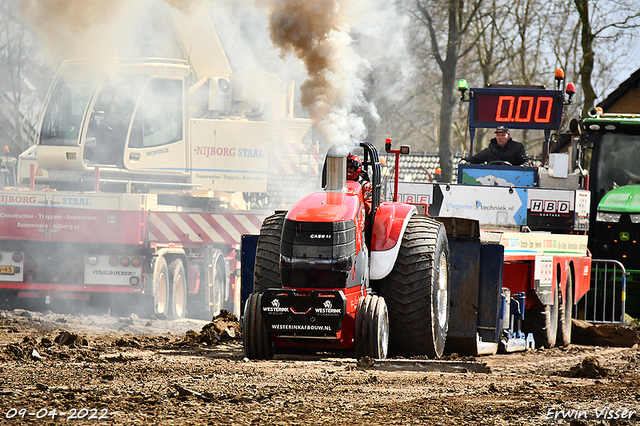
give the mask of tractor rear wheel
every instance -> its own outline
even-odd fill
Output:
[[[280,268],[280,249],[282,230],[285,217],[285,213],[278,213],[266,218],[263,222],[257,244],[255,266],[255,270],[253,292],[262,293],[268,288],[282,288]]]
[[[243,319],[243,344],[245,356],[250,359],[271,359],[274,355],[274,345],[269,336],[260,310],[262,293],[252,293],[246,301]]]
[[[572,273],[570,269],[567,277],[566,284],[565,296],[559,305],[558,320],[558,331],[556,345],[559,346],[568,346],[571,342],[572,312],[573,314],[573,282]]]
[[[389,319],[387,307],[385,301],[382,297],[368,295],[360,299],[357,310],[356,317],[356,339],[355,354],[356,358],[360,358],[364,356],[368,356],[375,359],[386,359],[389,340]]]
[[[523,328],[526,333],[532,333],[534,337],[536,347],[541,347],[550,348],[555,346],[558,329],[558,315],[559,311],[558,304],[558,288],[553,294],[553,301],[552,305],[541,305],[541,307],[530,309],[525,312],[525,318],[523,324]]]
[[[448,329],[449,313],[449,247],[444,225],[434,219],[424,216],[412,216],[404,233],[396,262],[390,274],[379,282],[379,291],[386,301],[389,317],[389,341],[390,355],[412,356],[417,355],[426,355],[432,358],[440,357],[443,353]]]

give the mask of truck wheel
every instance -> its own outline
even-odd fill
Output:
[[[257,243],[254,281],[253,292],[263,293],[267,288],[282,288],[280,268],[280,249],[282,230],[285,217],[285,213],[279,213],[268,217],[264,220],[260,231],[260,235]]]
[[[166,261],[163,256],[158,256],[155,261],[153,279],[154,290],[153,297],[153,308],[152,312],[156,317],[166,316],[170,313],[168,311],[169,305],[169,297],[170,293],[169,288],[169,275]]]
[[[552,305],[543,305],[538,308],[530,309],[525,312],[525,318],[523,324],[523,328],[526,333],[532,333],[535,340],[536,347],[552,348],[556,343],[556,339],[558,330],[558,289],[554,293]]]
[[[246,301],[243,320],[243,344],[245,356],[250,359],[271,359],[274,355],[274,345],[269,336],[262,318],[262,314],[260,311],[262,293],[252,293]]]
[[[404,233],[396,262],[390,274],[379,282],[379,289],[388,307],[389,321],[389,339],[390,355],[412,356],[417,355],[426,355],[432,358],[439,357],[443,354],[448,327],[449,313],[449,248],[445,228],[440,222],[425,216],[414,216],[410,220]]]
[[[571,271],[569,271],[568,277],[567,275],[565,298],[559,303],[558,320],[558,331],[556,345],[559,346],[568,346],[571,342],[572,317],[573,309],[573,280]],[[561,292],[557,294],[561,296]]]
[[[213,295],[214,293],[213,302],[213,317],[219,315],[222,308],[222,301],[224,298],[223,291],[224,293],[224,287],[222,279],[218,276],[216,276],[213,286]]]
[[[171,312],[170,317],[173,319],[179,319],[184,318],[186,314],[187,292],[188,292],[187,285],[185,278],[185,272],[183,264],[180,259],[175,259],[169,266],[169,276],[171,280]]]

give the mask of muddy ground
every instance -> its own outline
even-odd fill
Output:
[[[0,312],[0,424],[72,424],[258,425],[545,425],[549,424],[596,425],[637,424],[640,417],[640,350],[636,348],[617,348],[582,346],[464,359],[450,357],[440,368],[455,372],[432,371],[433,365],[412,360],[393,360],[388,363],[373,363],[333,354],[310,356],[277,355],[273,361],[249,361],[243,356],[238,323],[228,316],[210,322],[187,320],[174,322],[131,317],[119,318],[106,315],[72,315],[15,310]]]

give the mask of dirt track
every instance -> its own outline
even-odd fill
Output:
[[[278,355],[274,361],[259,362],[244,360],[237,322],[220,318],[212,323],[191,320],[177,322],[98,316],[46,314],[19,311],[0,311],[0,424],[19,424],[188,424],[365,425],[528,425],[537,424],[610,425],[637,424],[640,417],[640,350],[636,348],[607,348],[580,346],[517,354],[481,357],[474,360],[489,366],[489,373],[425,371],[419,366],[416,371],[397,369],[390,371],[345,357],[329,354],[301,357]]]

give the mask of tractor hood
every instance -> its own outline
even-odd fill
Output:
[[[609,192],[603,197],[598,205],[597,211],[627,213],[640,212],[640,185],[628,185],[616,188],[615,188]]]
[[[360,199],[360,184],[355,182],[347,182],[347,192],[335,192],[322,190],[314,192],[300,199],[291,209],[287,215],[287,219],[302,222],[336,222],[348,220],[355,221],[362,207]]]

